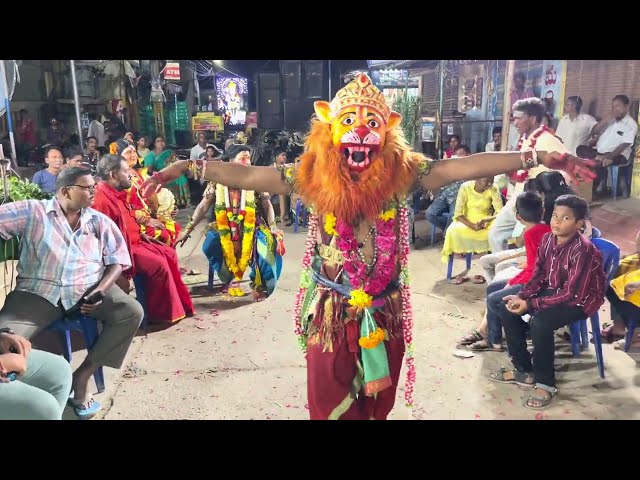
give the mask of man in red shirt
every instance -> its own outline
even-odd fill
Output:
[[[517,294],[505,294],[502,305],[495,311],[503,323],[508,348],[515,370],[502,369],[489,375],[492,380],[503,383],[514,383],[522,386],[535,387],[535,392],[524,397],[524,407],[535,409],[546,408],[558,391],[555,385],[554,358],[554,330],[593,315],[604,302],[606,278],[603,268],[601,254],[591,242],[580,233],[588,214],[588,203],[575,195],[563,195],[556,200],[551,222],[551,232],[544,235],[541,241],[533,273],[529,281]],[[530,331],[534,349],[533,364],[531,354],[527,351],[526,330]],[[528,312],[531,316],[529,323],[524,322],[521,317]]]

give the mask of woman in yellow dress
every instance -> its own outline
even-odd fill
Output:
[[[604,341],[614,342],[614,348],[623,349],[625,343],[626,327],[633,316],[640,325],[640,230],[636,237],[636,253],[625,257],[621,261],[606,295],[611,305],[612,324],[604,324],[600,335]],[[637,328],[633,337],[632,346],[640,346],[640,328]]]
[[[442,261],[447,264],[450,254],[481,253],[489,251],[489,245],[488,241],[489,229],[496,215],[504,205],[497,187],[493,183],[493,178],[482,178],[477,180],[463,183],[460,187],[457,198],[453,221],[446,231],[444,246],[442,252]]]

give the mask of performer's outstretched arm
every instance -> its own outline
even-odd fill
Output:
[[[207,162],[204,178],[215,183],[219,183],[228,187],[277,194],[288,194],[291,188],[283,178],[281,171],[272,167],[249,166],[233,163],[215,162]],[[175,162],[145,182],[145,194],[152,188],[168,183],[178,178],[189,169],[189,160]],[[198,159],[197,163],[203,162]]]
[[[486,177],[492,177],[498,174],[512,172],[525,168],[523,165],[522,152],[487,152],[470,155],[466,157],[438,161],[421,177],[421,186],[427,190],[434,190],[460,180],[468,180]],[[538,162],[549,168],[566,171],[575,180],[589,180],[596,177],[591,168],[596,165],[594,161],[579,158],[571,155],[554,152],[536,151]]]

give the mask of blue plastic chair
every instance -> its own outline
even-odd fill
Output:
[[[441,215],[447,218],[447,223],[443,232],[443,236],[446,232],[446,230],[451,223],[452,221],[452,216],[450,212],[446,212]],[[433,246],[435,242],[435,238],[436,228],[438,228],[434,225],[432,225],[431,234],[431,246]]]
[[[68,319],[64,317],[56,321],[49,325],[48,330],[59,332],[61,336],[64,349],[63,355],[68,362],[71,363],[72,357],[72,351],[70,333],[73,330],[82,332],[88,349],[92,348],[97,340],[98,336],[98,324],[96,319],[83,315],[79,315]],[[94,378],[98,393],[104,392],[105,388],[104,374],[102,367],[98,367],[94,373]]]
[[[618,246],[612,242],[602,238],[593,238],[592,242],[601,253],[603,258],[603,264],[604,270],[607,275],[607,282],[611,281],[619,263],[620,254],[620,250]],[[589,342],[587,328],[587,319],[573,322],[570,327],[572,352],[574,357],[579,357],[581,349],[588,348]],[[600,331],[599,315],[597,311],[591,318],[592,331],[600,377],[605,379],[602,347]]]
[[[627,326],[627,332],[625,340],[625,352],[628,352],[631,346],[632,342],[633,334],[636,327],[636,320],[632,318]]]
[[[450,280],[452,277],[454,254],[450,254],[448,263],[447,272],[447,280]],[[473,254],[471,253],[466,253],[466,268],[468,271],[471,267],[471,263]]]
[[[618,165],[612,165],[608,167],[611,176],[612,196],[614,201],[617,200],[617,195],[619,175],[619,168],[627,168],[632,162],[635,156],[634,150],[632,151],[630,156],[628,160],[624,164]],[[623,180],[626,182],[626,178]],[[629,190],[626,187],[625,190]]]

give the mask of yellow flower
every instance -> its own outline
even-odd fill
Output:
[[[370,307],[374,298],[366,293],[365,293],[363,289],[358,289],[351,292],[351,297],[349,300],[349,304],[355,307],[362,309]]]
[[[228,289],[228,294],[233,297],[242,297],[246,295],[245,293],[241,288],[237,287],[233,287]]]
[[[337,221],[336,217],[331,213],[327,213],[325,216],[324,224],[324,228],[327,234],[332,235],[338,235],[336,230],[335,229],[335,228]]]
[[[239,216],[238,214],[238,220],[241,221],[245,218],[244,217],[241,213]]]
[[[360,337],[358,341],[359,345],[363,348],[368,349],[373,349],[383,341],[385,340],[385,331],[378,327],[375,331],[371,332],[367,337]]]
[[[232,218],[233,214],[232,212],[227,212],[227,216],[230,220]]]
[[[396,212],[394,208],[390,208],[379,215],[379,218],[385,221],[395,218]]]

